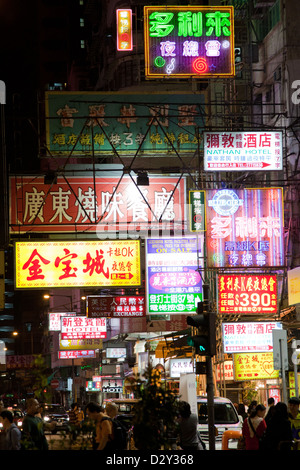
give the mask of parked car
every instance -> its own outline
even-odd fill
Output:
[[[44,404],[42,408],[42,418],[45,424],[45,432],[49,431],[54,434],[58,431],[67,431],[69,428],[69,416],[67,412],[63,406],[59,404]]]
[[[221,397],[214,397],[214,415],[215,437],[215,444],[216,449],[222,449],[222,436],[225,430],[231,430],[242,431],[242,421],[238,414],[233,404],[229,399]],[[198,415],[198,429],[203,440],[208,448],[209,444],[208,417],[207,396],[197,397]],[[236,448],[238,442],[233,442],[230,448]]]

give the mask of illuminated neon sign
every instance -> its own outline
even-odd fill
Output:
[[[117,51],[133,51],[132,30],[132,9],[119,9],[116,11],[117,25]]]
[[[207,262],[209,267],[242,267],[247,268],[251,267],[260,268],[270,266],[282,266],[284,262],[283,223],[284,219],[283,208],[283,199],[282,188],[263,188],[259,189],[249,189],[237,190],[227,189],[206,191],[207,237]]]
[[[220,275],[218,278],[218,308],[220,313],[236,313],[245,314],[270,313],[275,314],[277,311],[277,275],[260,275],[256,274],[250,275],[233,275]]]
[[[232,6],[219,6],[215,7],[203,6],[192,6],[144,6],[145,62],[145,72],[146,78],[176,77],[201,77],[234,76],[234,15]]]

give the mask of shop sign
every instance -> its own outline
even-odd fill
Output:
[[[61,327],[61,318],[64,316],[76,316],[76,312],[50,312],[49,315],[49,331],[60,331]]]
[[[88,287],[99,286],[104,287],[137,286],[141,285],[140,262],[140,240],[112,240],[86,241],[71,241],[15,242],[15,288],[27,288]]]
[[[279,370],[274,370],[273,363],[273,352],[266,352],[264,353],[256,353],[234,354],[234,375],[235,381],[245,381],[256,380],[271,379],[275,379],[279,378]]]
[[[144,6],[144,15],[145,57],[145,78],[187,78],[230,77],[234,76],[234,12],[232,6],[163,6]]]
[[[62,317],[61,334],[61,339],[79,339],[98,338],[105,339],[107,327],[106,318],[98,318],[76,317]]]
[[[103,340],[100,338],[78,339],[61,339],[60,337],[59,342],[59,346],[60,350],[85,350],[89,349],[94,350],[98,349],[102,350],[103,348]]]
[[[206,225],[205,202],[205,191],[191,190],[193,191],[189,191],[189,205],[190,215],[190,232],[202,232],[206,230]]]
[[[95,358],[96,356],[96,354],[94,350],[81,350],[77,351],[73,350],[71,351],[59,351],[58,354],[59,359],[84,359]]]
[[[259,189],[245,189],[237,190],[227,189],[206,191],[207,235],[207,267],[238,267],[249,268],[280,267],[284,265],[284,252],[283,225],[284,221],[282,188],[263,188]]]
[[[171,378],[179,378],[181,374],[192,373],[194,372],[194,362],[192,358],[183,358],[181,359],[170,359],[170,368],[169,373]]]
[[[277,310],[277,275],[262,275],[258,274],[248,275],[218,275],[218,309],[219,313],[226,313],[255,314],[260,313],[265,314],[269,313],[276,314]]]
[[[275,171],[282,170],[282,131],[262,131],[264,132],[249,131],[241,132],[204,132],[204,171]]]
[[[202,282],[198,264],[200,257],[203,252],[203,240],[193,237],[146,239],[146,249],[147,289],[147,314],[188,314],[196,312],[197,305],[202,299]]]
[[[133,51],[132,28],[132,9],[116,9],[117,29],[117,51]]]
[[[223,323],[222,327],[223,349],[225,354],[249,352],[266,352],[273,351],[273,344],[272,329],[282,329],[282,323],[272,321],[264,322],[258,321],[260,322],[243,322]]]
[[[116,296],[118,297],[110,296],[87,296],[87,315],[90,317],[101,317],[105,316],[110,317],[142,317],[146,315],[145,306],[145,296]]]

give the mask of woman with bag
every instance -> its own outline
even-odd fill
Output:
[[[267,426],[264,418],[266,411],[265,405],[259,404],[244,421],[242,431],[243,436],[245,439],[246,450],[259,450],[259,444],[262,437],[265,431]]]

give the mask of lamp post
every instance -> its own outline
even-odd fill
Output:
[[[70,311],[74,310],[73,309],[73,297],[68,295],[60,294],[45,294],[44,293],[43,298],[47,300],[51,298],[52,297],[64,297],[69,299],[70,303]]]

